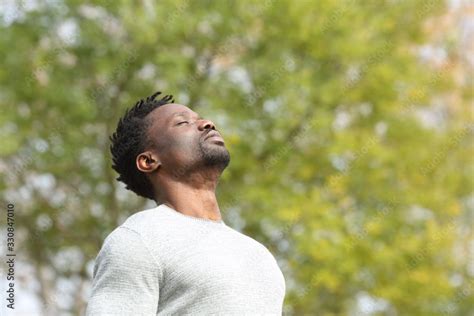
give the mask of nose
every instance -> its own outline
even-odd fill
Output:
[[[212,121],[208,120],[201,120],[198,127],[200,131],[203,131],[209,129],[215,130],[216,129],[215,125]]]

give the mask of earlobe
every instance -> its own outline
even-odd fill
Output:
[[[150,152],[145,152],[140,154],[139,154],[136,159],[136,165],[138,169],[139,170],[143,172],[148,173],[152,172],[158,169],[161,164],[157,156]]]

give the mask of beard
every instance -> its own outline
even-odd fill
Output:
[[[227,167],[230,162],[230,155],[227,149],[223,146],[214,144],[204,141],[199,141],[199,149],[202,160],[203,165],[206,167],[215,167],[222,171]]]

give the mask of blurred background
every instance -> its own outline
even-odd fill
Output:
[[[174,95],[176,100],[215,122],[225,138],[232,160],[221,181],[217,194],[225,223],[265,244],[276,257],[287,281],[284,315],[474,315],[473,156],[473,125],[474,6],[472,1],[398,0],[374,1],[341,0],[297,1],[284,0],[242,1],[141,0],[135,1],[1,0],[0,5],[0,128],[1,134],[0,163],[2,266],[1,315],[83,315],[87,303],[94,261],[105,237],[131,214],[155,205],[124,189],[111,167],[108,138],[126,108],[156,91]],[[15,313],[6,313],[6,203],[15,204],[16,296]]]

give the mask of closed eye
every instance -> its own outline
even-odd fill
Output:
[[[177,125],[187,124],[189,122],[187,121],[182,121],[176,124]]]

